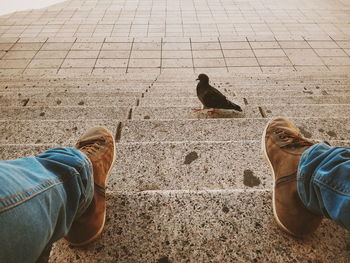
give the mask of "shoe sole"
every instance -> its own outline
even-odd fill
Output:
[[[294,236],[294,235],[296,235],[286,228],[280,220],[278,216],[276,211],[275,196],[275,181],[276,183],[275,173],[271,162],[267,154],[266,147],[265,139],[267,130],[270,124],[273,120],[270,120],[267,124],[265,128],[263,133],[261,142],[262,152],[263,152],[265,161],[267,162],[269,166],[272,173],[273,179],[273,195],[272,197],[273,211],[275,219],[280,228],[281,228],[288,233]]]
[[[101,234],[104,228],[106,216],[106,210],[105,208],[103,220],[101,227],[96,234],[89,239],[81,243],[73,243],[68,241],[68,243],[76,247],[80,247],[85,246],[91,243],[97,239]],[[116,160],[116,143],[112,133],[111,132],[111,131],[104,127],[101,127],[108,131],[113,140],[113,144],[114,150],[113,159],[110,167],[107,173],[105,183],[107,182],[111,172],[115,164]]]

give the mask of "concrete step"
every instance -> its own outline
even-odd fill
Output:
[[[264,89],[328,89],[331,87],[338,89],[350,89],[350,84],[328,83],[324,83],[320,84],[316,83],[299,83],[295,84],[291,83],[276,83],[233,83],[227,82],[223,84],[221,83],[209,83],[213,86],[220,90],[234,90],[257,89],[257,88]],[[156,82],[151,85],[151,89],[159,91],[164,90],[175,90],[179,91],[191,89],[197,87],[198,81],[196,82],[180,82],[182,83],[166,82],[160,83]]]
[[[249,105],[243,106],[243,112],[227,111],[221,111],[211,112],[204,110],[197,112],[190,107],[170,107],[172,106],[164,107],[134,107],[132,113],[132,119],[138,120],[145,119],[159,120],[176,119],[176,120],[183,119],[195,119],[218,118],[244,118],[275,117],[281,116],[288,117],[318,117],[322,118],[335,117],[346,117],[350,116],[350,109],[349,104],[326,104],[322,105],[308,104],[290,105],[286,106],[282,104],[263,105],[259,111],[259,106]]]
[[[33,96],[29,94],[25,94],[27,96],[23,96],[23,94],[18,98],[8,98],[0,97],[0,105],[3,106],[84,106],[103,106],[107,105],[122,106],[136,106],[138,98],[131,97],[107,96],[91,97],[90,95],[86,96],[73,96],[76,94],[68,94],[63,97],[55,96],[51,96],[47,97],[43,96]]]
[[[121,138],[121,142],[135,142],[142,141],[146,142],[167,141],[221,141],[244,140],[259,140],[263,130],[269,120],[265,118],[254,118],[250,119],[242,118],[233,118],[229,119],[171,120],[128,120],[122,123]],[[292,121],[295,122],[305,137],[313,139],[326,140],[350,140],[350,117],[338,118],[331,118],[291,118]]]
[[[292,83],[297,82],[301,83],[314,82],[345,83],[350,83],[349,77],[350,75],[343,72],[315,72],[311,73],[299,72],[291,72],[287,73],[255,73],[215,74],[208,74],[212,82],[221,82],[223,83],[228,81],[245,82],[254,82],[258,83],[263,82],[288,82]],[[17,75],[16,78],[5,76],[0,76],[0,82],[15,82],[19,81],[26,82],[44,81],[53,82],[62,82],[67,81],[74,82],[90,82],[99,83],[119,81],[120,82],[134,82],[134,83],[146,81],[151,82],[146,72],[143,79],[142,79],[140,74],[128,74],[106,75],[103,76],[99,75],[71,75],[73,74],[59,75],[56,74],[52,75]],[[194,73],[190,74],[184,74],[178,75],[162,73],[157,78],[157,82],[169,82],[169,77],[179,82],[186,82],[193,81],[197,78],[198,74]]]
[[[206,110],[202,110],[198,112],[193,109],[195,108],[187,107],[173,107],[169,106],[165,107],[148,107],[142,106],[134,107],[132,111],[132,120],[151,119],[177,119],[175,120],[184,119],[195,119],[218,118],[256,118],[261,117],[258,107],[248,105],[243,108],[243,112],[237,112],[232,110],[222,111],[217,111],[220,114]]]
[[[130,108],[126,107],[115,107],[111,106],[97,107],[90,107],[82,105],[83,106],[70,106],[42,107],[0,107],[1,117],[0,115],[0,120],[45,120],[49,119],[54,120],[78,120],[76,119],[93,120],[105,119],[114,120],[123,120],[127,119],[129,114]]]
[[[267,117],[273,117],[282,116],[289,117],[287,116],[296,117],[319,117],[323,118],[332,117],[346,117],[350,116],[350,108],[349,104],[332,104],[320,105],[310,104],[290,105],[286,106],[282,104],[278,105],[264,105],[261,107],[263,111]]]
[[[262,156],[260,140],[250,141],[202,142],[171,142],[131,143],[118,143],[116,165],[108,183],[108,189],[114,192],[137,192],[151,190],[198,190],[231,189],[270,189],[273,185],[270,171]],[[74,141],[66,136],[59,137],[60,133],[54,133],[44,134],[47,136],[52,134],[53,138],[51,141],[47,139],[39,139],[45,144],[47,140],[49,145],[38,144],[34,138],[25,138],[15,143],[27,143],[27,145],[13,144],[0,144],[1,159],[10,159],[22,157],[26,154],[37,154],[53,145],[60,146],[64,145],[73,146],[80,136],[73,131],[67,131],[74,137]],[[350,140],[346,141],[330,141],[331,145],[350,146]],[[37,139],[43,137],[40,133]]]
[[[52,120],[16,120],[0,121],[0,132],[2,135],[0,139],[0,144],[53,144],[70,146],[74,145],[79,138],[85,133],[85,131],[94,126],[102,126],[107,127],[115,136],[119,121],[112,119],[110,120],[104,119],[98,120],[58,120],[60,121]]]
[[[231,97],[237,96],[240,97],[265,96],[265,97],[282,96],[290,97],[297,96],[323,95],[332,95],[337,96],[341,95],[350,96],[350,89],[331,89],[333,88],[325,89],[316,89],[312,90],[308,89],[307,90],[303,89],[295,90],[297,89],[285,89],[285,90],[277,88],[275,89],[269,89],[263,90],[265,89],[256,88],[258,89],[233,90],[221,90],[224,95]],[[144,93],[144,97],[196,97],[196,89],[194,88],[179,92],[175,90],[163,91],[152,91],[151,89],[147,92]]]
[[[348,263],[348,233],[333,222],[325,219],[319,229],[310,237],[303,239],[297,239],[281,231],[274,221],[271,202],[271,191],[246,191],[229,190],[225,191],[152,191],[137,193],[119,194],[107,193],[107,215],[105,228],[102,237],[86,249],[71,248],[64,239],[55,244],[49,262],[196,262],[207,263],[218,262],[312,262],[316,259],[320,262],[327,262]]]
[[[317,95],[313,96],[296,96],[290,97],[284,96],[268,97],[264,96],[256,97],[257,96],[243,98],[239,97],[228,97],[229,100],[235,103],[240,105],[245,104],[253,105],[274,104],[350,104],[350,96],[332,96]],[[163,98],[147,96],[141,99],[139,105],[142,106],[181,106],[198,107],[203,106],[197,97],[161,97]]]
[[[8,91],[8,90],[1,92],[0,90],[0,98],[14,99],[15,98],[43,98],[54,97],[52,98],[61,97],[141,97],[143,92],[130,90],[131,91],[125,91],[113,89],[103,89],[99,90],[93,89],[64,89],[48,88],[43,90],[39,89],[33,89],[29,88],[31,89]]]

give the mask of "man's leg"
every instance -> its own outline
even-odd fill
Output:
[[[350,148],[342,147],[332,147],[324,143],[320,143],[313,146],[304,152],[301,158],[298,170],[297,182],[299,195],[304,205],[315,214],[321,215],[330,218],[343,227],[350,230]]]
[[[0,262],[35,262],[47,245],[63,237],[72,245],[81,246],[91,243],[100,235],[104,226],[106,213],[105,196],[106,182],[115,162],[115,142],[111,133],[103,127],[96,127],[87,131],[78,141],[75,148],[60,148],[52,149],[38,156],[0,162]]]
[[[93,183],[91,162],[83,153],[73,148],[55,148],[37,156],[0,162],[0,262],[34,262],[48,244],[56,241],[67,234],[75,218],[80,216],[89,205],[93,197]]]

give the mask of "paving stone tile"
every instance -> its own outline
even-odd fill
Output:
[[[7,60],[4,59],[0,60],[0,69],[22,69],[26,67],[30,61],[31,60],[26,59],[22,59],[22,60],[17,59]]]
[[[280,48],[280,47],[278,43],[279,42],[273,41],[251,41],[253,42],[249,42],[252,48],[255,49],[267,49]]]
[[[68,51],[63,50],[57,51],[52,50],[48,51],[44,50],[41,50],[37,52],[35,56],[36,59],[48,59],[53,58],[51,59],[65,58],[68,52]]]
[[[271,58],[261,57],[256,59],[258,60],[258,61],[261,66],[290,66],[292,65],[288,58],[286,57],[275,57]]]
[[[170,50],[163,50],[162,53],[162,58],[174,58],[181,59],[188,58],[192,58],[192,54],[190,50],[180,50],[176,51]]]
[[[99,58],[106,59],[123,58],[129,58],[130,54],[130,51],[124,51],[106,50],[101,50],[99,54]]]
[[[350,41],[336,41],[337,44],[342,48],[350,48]]]
[[[153,51],[155,50],[140,51],[136,50],[132,50],[131,54],[131,58],[145,58],[143,59],[152,58],[160,58],[161,56],[161,51],[159,50]]]
[[[105,39],[105,43],[109,42],[116,43],[120,43],[131,42],[133,41],[133,37],[106,37]]]
[[[64,43],[69,42],[67,43],[72,43],[76,41],[76,37],[49,37],[47,41],[45,42],[50,43]]]
[[[42,43],[46,42],[48,38],[46,37],[21,37],[18,41],[17,43]]]
[[[258,62],[256,58],[226,58],[226,62],[228,67],[237,66],[247,66],[251,67],[254,66],[259,66]]]
[[[178,68],[189,67],[193,67],[193,64],[192,59],[162,59],[162,67],[169,68]]]
[[[48,75],[53,76],[51,75],[56,75],[58,71],[58,69],[57,67],[53,68],[52,67],[50,68],[26,68],[23,73],[24,75],[31,76],[41,76]]]
[[[10,76],[13,75],[18,75],[22,73],[23,72],[23,68],[21,69],[11,69],[4,67],[5,68],[1,68],[1,59],[0,61],[0,75]]]
[[[161,43],[159,42],[151,42],[147,43],[141,42],[134,42],[133,45],[133,50],[161,50]]]
[[[284,66],[286,65],[280,66],[265,66],[261,65],[261,69],[263,73],[285,73],[294,72],[296,71],[294,67],[290,66]]]
[[[124,75],[126,73],[126,69],[125,67],[123,68],[94,68],[92,74],[93,75]]]
[[[334,65],[345,66],[349,66],[350,64],[350,57],[323,57],[322,59],[325,64],[328,65]]]
[[[350,66],[328,66],[329,70],[332,71],[337,72],[341,71],[346,72],[346,73],[350,71]]]
[[[28,66],[28,68],[59,68],[63,61],[63,59],[33,59]]]
[[[325,72],[330,70],[325,66],[298,66],[296,65],[294,66],[297,71],[304,72]]]
[[[333,41],[308,41],[309,45],[313,48],[315,49],[318,48],[330,48],[330,49],[334,48],[338,48],[338,45]]]
[[[125,51],[125,50],[127,51],[131,49],[132,43],[128,43],[130,42],[126,43],[103,43],[102,50],[103,51],[108,50]]]
[[[320,56],[332,57],[341,56],[339,57],[347,56],[347,54],[341,49],[336,48],[334,49],[323,48],[319,49],[314,49],[315,52]]]
[[[192,43],[192,50],[210,50],[221,49],[219,42],[210,42],[206,43]]]
[[[98,46],[97,43],[102,44],[99,42],[103,42],[105,38],[103,37],[79,37],[76,39],[76,43],[88,43],[90,44],[94,42],[94,44],[90,46],[89,44],[88,47],[92,47],[94,50],[95,46]]]
[[[104,59],[98,58],[100,59],[97,59],[95,67],[127,67],[128,59]]]
[[[249,49],[243,50],[230,50],[224,49],[223,52],[225,57],[254,57],[254,54],[252,50],[247,50]]]
[[[6,51],[10,50],[13,45],[12,43],[0,43],[0,50],[2,50]]]
[[[286,55],[282,49],[277,49],[278,48],[274,49],[255,49],[253,50],[256,57],[282,57]]]
[[[253,67],[245,66],[247,67],[239,66],[232,67],[229,66],[227,67],[229,72],[234,73],[260,73],[262,72],[260,67],[257,66]]]
[[[194,67],[208,67],[206,68],[213,67],[225,67],[225,63],[224,59],[213,59],[215,58],[209,59],[200,58],[202,59],[197,58],[199,59],[193,59]]]
[[[75,43],[74,43],[71,49],[74,50],[100,50],[102,46],[102,42],[100,43],[87,42],[83,42],[79,43],[77,42]]]
[[[233,42],[223,42],[221,43],[222,49],[251,49],[251,48],[248,42],[246,41],[237,41]]]
[[[67,59],[69,58],[65,59],[61,67],[64,68],[77,68],[92,67],[95,65],[96,59]]]
[[[187,41],[184,43],[177,43],[167,42],[163,43],[162,48],[163,52],[167,50],[177,51],[178,50],[191,50],[191,46],[188,38]]]
[[[46,50],[44,51],[51,50],[56,50],[54,51],[61,50],[70,50],[71,46],[72,48],[73,43],[69,42],[67,43],[44,43],[44,44],[41,49],[42,50]]]
[[[7,44],[11,43],[13,44],[17,42],[19,38],[17,37],[3,37],[3,35],[0,39],[0,43],[4,43]]]
[[[152,68],[146,67],[144,68],[129,68],[128,67],[127,72],[131,78],[134,78],[139,76],[142,79],[149,79],[154,80],[160,73],[160,68]]]
[[[209,58],[222,58],[223,56],[222,51],[220,50],[193,50],[192,53],[194,59]]]
[[[309,46],[308,42],[304,41],[279,41],[280,46],[283,48],[289,48],[287,49],[294,48],[299,49],[306,48],[310,48],[310,44]]]
[[[42,47],[43,43],[17,43],[13,45],[11,49],[12,51],[19,50],[30,51],[34,51],[38,50]]]
[[[37,51],[22,51],[20,50],[12,51],[13,50],[9,51],[1,58],[4,59],[29,59],[33,58]]]
[[[148,67],[152,68],[156,67],[160,67],[160,59],[141,59],[131,58],[129,62],[129,67],[138,68],[143,67],[147,68]]]
[[[78,68],[72,67],[70,68],[60,68],[57,74],[64,76],[70,77],[75,76],[83,76],[90,75],[92,72],[93,68],[91,67],[82,67]]]
[[[285,49],[286,54],[294,65],[299,65],[304,66],[311,65],[309,66],[319,65],[323,65],[322,61],[313,50],[309,49]]]
[[[97,50],[83,50],[85,51],[79,50],[72,50],[70,51],[69,51],[66,58],[71,58],[75,59],[82,58],[97,58],[99,53],[99,51]]]

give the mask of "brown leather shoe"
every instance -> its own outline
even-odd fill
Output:
[[[94,186],[94,194],[92,202],[84,213],[74,221],[68,234],[65,238],[71,245],[78,246],[83,246],[95,241],[102,232],[105,222],[106,209],[105,198],[105,192],[106,182],[115,162],[115,142],[111,132],[102,127],[95,127],[88,130],[78,141],[75,147],[86,155],[90,160],[93,166]]]
[[[274,179],[273,194],[273,209],[274,215],[279,226],[288,233],[295,236],[300,237],[310,234],[316,230],[322,219],[322,217],[315,215],[308,210],[300,200],[297,190],[296,176],[300,158],[303,152],[315,143],[303,137],[297,127],[290,121],[284,118],[276,118],[268,123],[264,131],[262,139],[262,150],[272,171]]]

